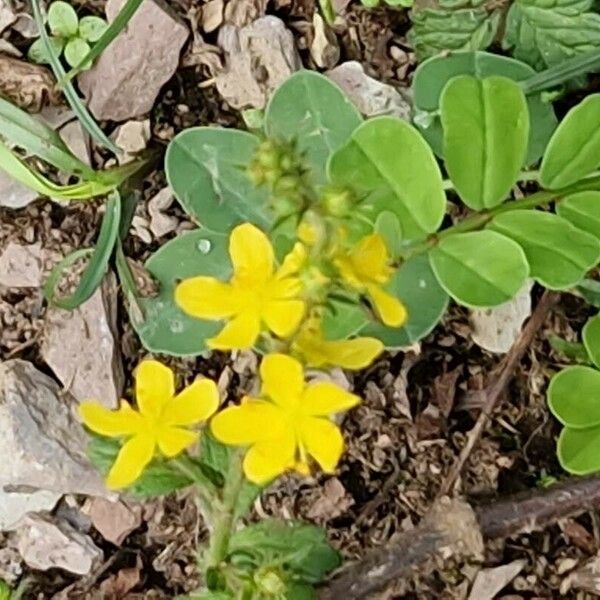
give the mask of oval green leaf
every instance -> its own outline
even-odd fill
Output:
[[[429,146],[414,127],[402,120],[388,116],[370,119],[355,130],[350,140],[331,157],[327,168],[332,182],[353,187],[359,194],[373,193],[365,202],[368,208],[361,207],[361,212],[370,213],[369,217],[374,223],[381,211],[390,211],[398,217],[404,240],[416,239],[437,230],[441,224],[446,208],[446,200],[441,174],[435,158]]]
[[[488,227],[512,239],[522,247],[529,263],[531,276],[548,288],[557,290],[570,288],[582,280],[587,272],[597,264],[600,259],[600,241],[592,235],[575,227],[568,221],[554,214],[535,210],[517,210],[503,213],[494,218]]]
[[[480,51],[474,52],[454,52],[446,56],[437,56],[423,62],[416,70],[412,87],[414,96],[415,122],[430,145],[438,156],[443,157],[443,130],[439,114],[440,98],[447,83],[453,78],[459,75],[472,75],[480,79],[496,75],[504,76],[517,82],[524,81],[535,75],[535,70],[528,65],[510,58]],[[552,105],[542,99],[541,93],[536,93],[526,96],[530,117],[530,131],[526,164],[533,164],[541,157],[558,123]]]
[[[567,196],[561,201],[557,203],[557,213],[578,228],[600,238],[600,192],[594,191],[585,191]]]
[[[271,218],[267,204],[268,195],[266,189],[255,187],[246,174],[246,168],[259,142],[258,138],[249,133],[236,130],[206,127],[189,128],[177,135],[169,145],[165,159],[165,168],[168,181],[184,210],[198,223],[215,232],[227,233],[237,224],[247,221],[265,229],[271,225]]]
[[[88,42],[95,43],[100,39],[108,27],[108,23],[102,18],[95,16],[86,16],[80,20],[78,29],[80,37]]]
[[[313,171],[317,183],[326,183],[325,168],[330,155],[346,142],[352,133],[362,123],[362,117],[359,112],[338,86],[326,77],[313,71],[303,70],[291,76],[275,91],[268,104],[265,115],[265,129],[267,136],[296,142],[300,151],[304,153]]]
[[[186,315],[174,302],[174,291],[177,284],[183,279],[199,275],[213,276],[227,281],[231,273],[231,266],[228,253],[226,236],[201,230],[196,230],[184,234],[165,244],[145,262],[145,267],[159,285],[159,293],[154,297],[138,298],[142,314],[138,314],[130,307],[131,320],[144,346],[148,351],[168,354],[176,356],[195,356],[206,350],[205,340],[215,335],[223,325],[219,322],[196,319]]]
[[[429,252],[430,259],[433,270],[441,285],[451,297],[461,304],[470,307],[483,308],[497,306],[513,298],[526,282],[529,274],[529,266],[522,248],[514,241],[496,232],[486,230],[448,236],[440,241],[438,245]]]
[[[588,320],[582,331],[582,336],[584,345],[589,356],[595,365],[600,368],[600,315],[598,315]]]
[[[525,159],[529,132],[529,116],[524,94],[518,84],[505,77],[495,76],[480,80],[471,76],[463,75],[455,78],[446,86],[441,98],[441,118],[444,131],[444,152],[446,168],[458,194],[466,205],[475,210],[490,208],[504,202],[517,178]]]
[[[600,94],[594,94],[587,97],[579,104],[568,112],[551,139],[541,165],[540,176],[540,181],[543,186],[549,189],[559,189],[577,182],[589,175],[600,166]]]
[[[557,447],[557,456],[562,467],[568,472],[577,475],[586,475],[594,473],[600,470],[600,426],[587,429],[578,429],[564,428],[559,437]]]
[[[573,429],[584,429],[600,425],[600,371],[590,367],[582,366],[574,366],[563,370],[553,377],[548,389],[548,404],[551,411],[562,424]]]
[[[58,0],[51,3],[49,7],[47,16],[48,20],[48,25],[52,34],[58,37],[68,38],[76,35],[78,30],[78,17],[76,12],[70,4],[61,0]]]
[[[378,322],[371,321],[360,331],[360,335],[377,337],[389,348],[397,348],[406,347],[421,339],[430,333],[441,319],[447,308],[449,300],[448,295],[440,285],[432,270],[427,255],[418,255],[402,265],[387,286],[386,289],[401,300],[407,308],[408,314],[408,319],[405,325],[400,328],[388,327]]]
[[[64,49],[64,57],[66,61],[71,67],[76,66],[79,62],[85,58],[90,50],[90,45],[83,39],[76,37],[68,41]],[[89,68],[92,64],[87,63],[85,68]]]

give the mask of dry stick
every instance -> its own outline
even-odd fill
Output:
[[[487,387],[485,402],[475,424],[468,434],[467,442],[441,486],[438,494],[438,498],[449,494],[458,478],[475,445],[481,436],[487,422],[504,390],[511,380],[514,372],[534,338],[537,331],[543,324],[548,314],[559,298],[559,294],[546,290],[542,296],[531,317],[517,340],[501,363],[500,372],[491,384]]]
[[[401,534],[393,543],[371,551],[360,562],[350,565],[319,591],[318,600],[365,600],[387,588],[393,583],[410,574],[414,568],[436,555],[445,556],[480,552],[483,539],[501,539],[518,534],[542,529],[564,518],[571,517],[600,507],[600,475],[583,478],[572,478],[543,490],[537,489],[472,509],[469,504],[458,499],[441,498],[427,516],[414,530]],[[480,547],[473,541],[477,535],[480,540]]]

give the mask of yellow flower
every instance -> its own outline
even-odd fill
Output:
[[[398,327],[403,325],[407,318],[407,312],[405,306],[395,297],[385,291],[382,286],[386,284],[394,273],[394,269],[389,266],[389,258],[386,246],[382,237],[376,233],[365,237],[351,250],[335,259],[335,264],[344,280],[352,287],[369,296],[379,317],[387,326]]]
[[[196,318],[214,320],[227,320],[227,323],[217,336],[207,341],[210,347],[221,350],[246,349],[253,347],[261,331],[262,325],[280,337],[285,338],[291,335],[298,326],[305,313],[305,303],[301,298],[302,284],[297,275],[306,256],[304,246],[298,243],[286,257],[281,267],[275,272],[273,247],[266,235],[253,225],[246,223],[235,228],[231,233],[229,251],[233,268],[233,277],[227,284],[213,277],[201,276],[186,279],[177,286],[175,293],[176,303],[187,313]]]
[[[365,368],[371,364],[384,349],[383,343],[375,338],[367,337],[359,337],[354,339],[330,341],[323,338],[319,319],[312,318],[302,328],[294,341],[293,349],[312,367],[321,367],[333,365],[352,370],[357,370]]]
[[[212,434],[224,444],[250,447],[245,456],[243,466],[246,477],[255,484],[265,484],[289,469],[295,469],[304,474],[309,473],[308,460],[309,455],[327,472],[334,472],[344,448],[343,437],[338,427],[329,419],[332,414],[352,408],[360,402],[360,398],[329,382],[317,382],[306,384],[302,365],[297,360],[282,354],[270,354],[263,359],[260,369],[262,381],[262,399],[244,398],[241,405],[227,408],[216,415],[211,422]]]
[[[199,434],[184,427],[207,420],[218,409],[219,397],[216,384],[210,379],[197,380],[176,396],[173,371],[155,360],[146,360],[140,363],[136,371],[136,396],[138,411],[128,403],[122,400],[118,410],[112,411],[93,401],[81,402],[79,413],[84,424],[93,432],[108,437],[129,437],[121,449],[107,477],[106,483],[109,488],[116,489],[129,486],[138,478],[154,456],[157,449],[168,458],[174,457],[197,441]]]

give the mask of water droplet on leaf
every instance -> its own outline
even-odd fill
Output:
[[[208,254],[210,252],[212,245],[209,239],[202,239],[198,242],[197,247],[200,252],[204,254]]]

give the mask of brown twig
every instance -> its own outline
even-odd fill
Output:
[[[501,363],[498,373],[488,386],[485,395],[485,402],[475,424],[468,434],[466,444],[441,485],[438,497],[448,495],[456,483],[465,464],[482,433],[499,399],[512,378],[515,369],[518,365],[532,342],[536,333],[543,324],[548,314],[559,298],[557,293],[546,290],[542,296],[532,315],[517,340]]]

